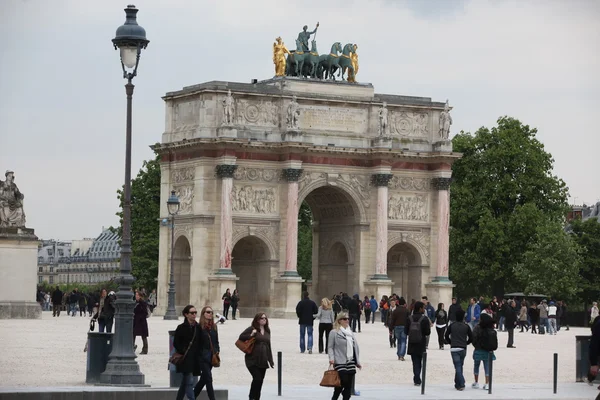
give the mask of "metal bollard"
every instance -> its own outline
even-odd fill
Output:
[[[426,376],[427,358],[427,353],[426,351],[423,355],[422,364],[422,371],[421,394],[424,395],[425,393]]]
[[[489,375],[488,394],[492,394],[492,390],[493,372],[493,352],[490,352],[488,356]]]
[[[278,377],[278,396],[282,396],[282,353],[280,350],[277,354]]]
[[[556,353],[554,353],[553,380],[553,393],[555,394],[557,393],[557,389],[558,369],[558,354]]]

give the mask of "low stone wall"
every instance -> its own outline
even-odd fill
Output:
[[[174,399],[176,396],[177,389],[167,388],[126,388],[98,386],[94,387],[47,388],[25,388],[18,390],[4,390],[0,389],[0,400],[108,400],[155,400]],[[215,395],[217,400],[228,400],[228,390],[215,390]],[[198,398],[199,400],[208,400],[207,394],[204,390]]]

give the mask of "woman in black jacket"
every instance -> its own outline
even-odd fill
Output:
[[[448,315],[444,309],[444,304],[439,302],[437,310],[435,314],[435,322],[436,330],[438,337],[438,342],[440,350],[444,349],[445,338],[445,334],[448,321]]]
[[[183,374],[181,384],[177,393],[176,400],[183,400],[185,395],[190,400],[195,400],[194,385],[194,376],[199,376],[201,372],[200,358],[197,356],[200,346],[201,336],[199,326],[196,322],[197,310],[193,305],[187,305],[183,310],[184,322],[178,326],[175,332],[173,345],[175,352],[184,355],[183,361],[175,367],[177,372]]]
[[[213,310],[211,306],[205,306],[202,310],[199,324],[200,342],[198,354],[202,373],[199,381],[194,388],[194,392],[195,398],[198,397],[205,385],[209,400],[215,400],[215,395],[213,386],[212,371],[212,359],[214,354],[218,355],[220,351],[217,326],[214,321]]]
[[[255,316],[250,327],[240,334],[239,340],[246,341],[254,337],[255,343],[252,352],[245,355],[245,363],[247,368],[252,376],[252,381],[249,394],[249,400],[259,400],[261,395],[261,391],[266,371],[269,367],[273,368],[274,364],[271,347],[271,333],[266,314],[258,312]]]

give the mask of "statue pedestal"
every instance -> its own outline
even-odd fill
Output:
[[[374,275],[372,278],[364,282],[364,294],[369,296],[374,295],[376,300],[379,302],[381,298],[385,295],[389,297],[392,293],[394,282],[385,275]]]
[[[40,319],[42,313],[40,304],[36,302],[37,282],[37,263],[38,239],[33,229],[10,227],[0,228],[0,319]]]
[[[452,152],[453,150],[452,145],[452,141],[450,140],[441,140],[439,141],[434,143],[432,147],[433,151],[444,152]]]
[[[302,142],[303,138],[303,134],[300,130],[296,129],[288,129],[286,132],[281,134],[281,137],[282,141],[289,142]]]
[[[376,148],[386,148],[391,149],[392,147],[392,138],[390,137],[385,137],[381,136],[371,140],[371,147]]]
[[[273,317],[278,318],[287,318],[292,319],[297,318],[296,311],[296,307],[298,303],[302,298],[302,285],[303,281],[302,277],[284,276],[275,279],[274,292],[272,299]]]
[[[208,301],[202,305],[196,305],[196,307],[202,308],[202,306],[207,305],[213,306],[215,310],[222,310],[222,297],[228,288],[232,294],[237,285],[237,281],[241,279],[228,269],[229,273],[223,273],[222,269],[208,277]]]
[[[219,128],[217,128],[217,136],[220,138],[237,138],[238,134],[237,129],[232,126],[223,126]]]
[[[431,304],[444,303],[447,309],[451,303],[453,288],[457,285],[455,285],[446,277],[433,277],[430,283],[425,284],[427,296]]]

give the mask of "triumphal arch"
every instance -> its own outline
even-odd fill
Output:
[[[451,120],[449,103],[433,101],[429,98],[376,93],[372,84],[355,82],[356,74],[348,75],[351,82],[306,76],[298,72],[252,83],[211,81],[165,94],[166,126],[161,143],[153,147],[161,156],[161,217],[167,217],[166,200],[174,189],[182,204],[175,221],[174,268],[177,310],[189,303],[221,307],[221,297],[227,288],[240,290],[240,310],[245,317],[261,310],[275,317],[294,316],[303,282],[315,300],[341,291],[378,297],[396,292],[409,300],[428,295],[431,302],[450,302],[453,284],[448,279],[448,226],[451,165],[458,157],[448,139]],[[312,280],[304,282],[297,272],[298,211],[303,201],[309,205],[313,215]],[[161,228],[158,291],[158,313],[166,310],[171,248],[169,227]],[[289,67],[276,66],[276,71],[290,71]]]

